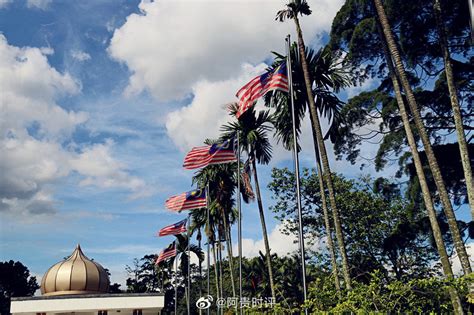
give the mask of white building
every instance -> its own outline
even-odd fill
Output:
[[[164,295],[155,293],[146,293],[140,294],[134,293],[108,294],[110,282],[107,272],[101,265],[85,256],[78,245],[70,257],[54,265],[44,274],[41,284],[41,290],[42,296],[12,298],[10,312],[14,315],[48,315],[52,314],[99,315],[110,315],[114,314],[127,315],[144,315],[159,314],[164,306]]]

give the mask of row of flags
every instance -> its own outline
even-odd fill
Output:
[[[238,110],[235,116],[238,118],[255,104],[258,99],[262,97],[268,92],[278,90],[286,92],[289,90],[287,73],[286,62],[282,62],[279,66],[254,78],[240,89],[236,95],[239,100]],[[204,167],[211,165],[237,162],[237,157],[235,151],[235,139],[228,139],[222,142],[210,145],[195,147],[185,156],[183,165],[184,169],[190,170]],[[207,207],[207,198],[205,189],[196,189],[191,191],[182,193],[168,198],[165,203],[166,208],[174,211],[191,210]],[[158,232],[158,236],[175,235],[187,232],[187,219],[175,223],[164,227]],[[176,256],[177,252],[176,241],[174,241],[166,248],[160,252],[156,260],[156,264]],[[250,170],[249,161],[246,162],[242,176],[244,188],[252,200],[253,194],[250,183]]]

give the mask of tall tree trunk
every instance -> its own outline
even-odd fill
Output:
[[[202,295],[202,289],[203,285],[202,284],[203,280],[202,273],[202,261],[200,256],[198,256],[199,270],[199,297],[203,296]],[[201,228],[199,228],[198,231],[198,242],[199,252],[201,252],[201,240],[202,236],[201,232]]]
[[[345,245],[343,233],[337,206],[336,204],[335,195],[327,153],[325,146],[321,128],[319,118],[312,91],[312,86],[307,62],[305,54],[305,46],[301,29],[298,18],[294,16],[298,37],[298,45],[306,87],[309,104],[309,109],[313,125],[313,132],[315,133],[319,149],[319,153],[321,157],[323,169],[323,175],[328,189],[330,202],[332,210],[333,217],[336,235],[342,260],[343,273],[346,289],[351,290],[351,281],[348,260]]]
[[[455,125],[463,168],[471,214],[471,219],[474,220],[474,182],[468,149],[463,126],[460,106],[457,93],[457,89],[454,80],[452,67],[446,32],[443,22],[443,18],[441,4],[439,0],[434,0],[434,9],[439,38],[439,42],[442,50],[447,82],[453,113]]]
[[[218,232],[219,237],[218,242],[218,253],[217,251],[218,257],[219,272],[220,290],[220,294],[223,299],[223,279],[222,254],[222,245],[221,240],[222,238],[221,233],[221,229],[219,229],[219,234]]]
[[[436,245],[445,276],[449,279],[453,279],[453,274],[449,259],[443,239],[432,200],[419,154],[415,138],[411,129],[409,118],[402,95],[398,80],[395,73],[389,51],[383,36],[382,29],[379,23],[377,23],[379,34],[381,39],[385,57],[389,71],[390,78],[392,82],[400,114],[411,151],[417,175],[420,185],[422,191],[422,195],[427,211]],[[461,302],[459,296],[454,288],[449,288],[449,291],[453,307],[456,313],[462,314]]]
[[[336,254],[333,242],[332,230],[327,203],[324,184],[319,152],[317,146],[317,140],[316,136],[314,132],[312,132],[315,152],[315,157],[317,169],[320,191],[323,214],[325,225],[326,232],[327,236],[327,244],[330,254],[334,280],[336,289],[340,295],[341,288],[340,290],[339,272],[337,262]],[[314,130],[314,126],[311,114],[310,116],[311,124]]]
[[[374,0],[375,7],[377,11],[384,35],[392,58],[395,65],[395,69],[398,77],[406,94],[407,100],[424,147],[429,165],[440,196],[443,207],[453,239],[454,245],[461,263],[464,274],[468,274],[472,272],[470,265],[469,259],[456,219],[442,176],[427,133],[422,121],[414,95],[409,82],[395,41],[387,18],[381,0]]]
[[[234,276],[233,259],[232,248],[232,244],[230,236],[231,235],[230,231],[230,227],[227,221],[228,221],[227,217],[225,215],[224,217],[224,227],[226,242],[227,252],[229,263],[229,269],[231,280],[233,297],[236,297],[236,292]]]
[[[262,227],[262,232],[264,241],[266,256],[266,261],[269,277],[271,291],[272,297],[275,301],[276,298],[274,286],[271,259],[271,254],[269,245],[268,238],[267,230],[265,220],[263,205],[260,191],[258,178],[255,158],[253,154],[251,156],[253,172],[255,184],[255,189],[259,211],[260,218]]]
[[[217,266],[217,260],[216,253],[215,244],[213,241],[212,245],[212,249],[214,264],[214,268],[215,282],[216,294],[218,300],[220,298],[219,281]]]

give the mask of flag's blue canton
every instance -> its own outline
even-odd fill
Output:
[[[196,199],[205,198],[205,190],[201,189],[195,189],[197,190],[190,191],[186,193],[186,200],[192,200]]]
[[[178,222],[173,225],[174,228],[180,228],[182,226],[186,225],[187,219],[185,219],[183,220]]]
[[[218,151],[233,151],[233,139],[228,139],[221,143],[216,143],[211,146],[208,153],[213,154]]]
[[[260,81],[263,87],[264,84],[265,85],[269,78],[273,76],[274,75],[280,74],[285,76],[287,75],[286,62],[283,62],[276,68],[272,71],[269,71],[265,73],[260,76]]]

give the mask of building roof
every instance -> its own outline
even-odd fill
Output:
[[[51,295],[91,294],[104,293],[108,293],[110,282],[108,274],[101,265],[85,256],[78,244],[72,254],[66,259],[53,265],[45,274],[42,279],[41,288],[42,294],[46,296]]]

